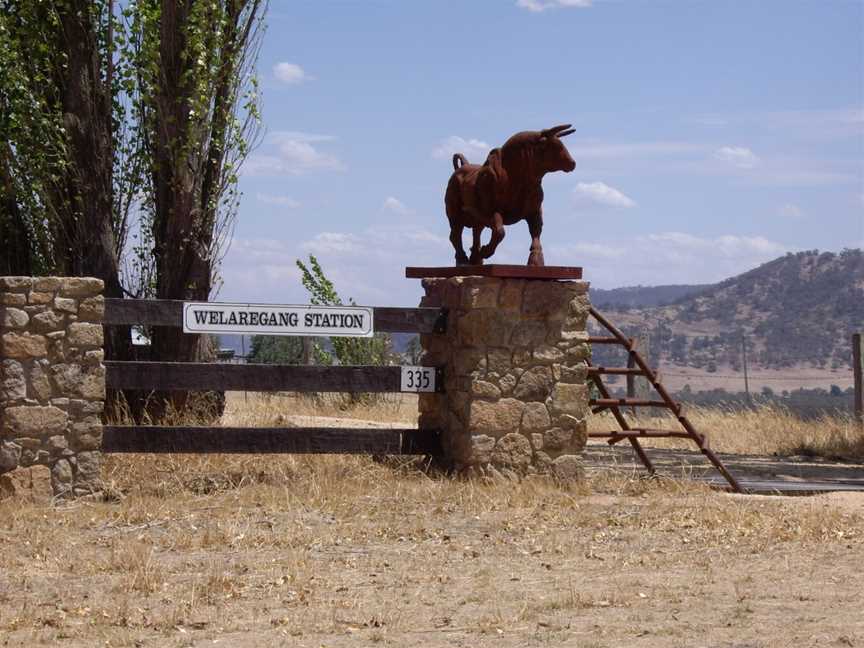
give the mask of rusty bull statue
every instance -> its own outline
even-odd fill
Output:
[[[560,138],[575,132],[569,123],[540,131],[524,131],[511,136],[502,147],[492,149],[483,165],[470,164],[462,154],[455,154],[453,158],[454,171],[449,180],[445,196],[446,212],[451,229],[450,240],[456,250],[456,265],[478,265],[493,255],[505,235],[505,225],[511,225],[523,219],[527,221],[532,240],[527,265],[532,266],[544,266],[544,261],[541,243],[543,190],[540,184],[545,173],[559,171],[572,172],[576,165]],[[472,228],[473,238],[470,257],[466,255],[462,242],[462,232],[465,227]],[[492,233],[488,243],[481,246],[480,239],[483,228],[490,228]]]

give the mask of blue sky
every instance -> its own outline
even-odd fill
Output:
[[[596,287],[711,282],[749,269],[790,250],[862,247],[864,238],[864,1],[659,2],[645,0],[303,1],[272,0],[259,65],[263,96],[264,140],[247,161],[241,177],[242,202],[232,245],[224,263],[221,299],[291,303],[307,299],[293,261],[315,253],[343,295],[369,305],[417,305],[419,281],[404,279],[404,265],[449,265],[454,263],[442,201],[454,151],[482,163],[487,150],[518,131],[572,122],[577,131],[565,140],[577,164],[575,172],[546,175],[543,241],[547,265],[583,265],[586,276]],[[510,227],[494,261],[525,263],[530,240],[524,222]]]

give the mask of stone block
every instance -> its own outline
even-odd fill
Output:
[[[530,441],[524,436],[518,433],[510,433],[501,437],[496,443],[491,455],[491,463],[497,466],[501,466],[513,469],[521,473],[525,471],[532,462],[533,452]]]
[[[17,293],[23,293],[28,291],[31,289],[33,281],[31,277],[7,276],[2,276],[0,279],[0,291],[3,291]]]
[[[60,287],[60,295],[64,297],[88,297],[103,293],[104,285],[102,280],[86,277],[72,277],[70,278],[64,278]]]
[[[551,470],[552,474],[558,479],[565,482],[580,481],[584,478],[584,468],[582,462],[578,456],[571,454],[565,454],[558,457],[552,461]]]
[[[101,453],[93,451],[85,451],[76,454],[77,466],[77,477],[76,481],[93,485],[98,484],[101,465]]]
[[[501,392],[498,386],[490,382],[479,380],[472,380],[470,386],[470,391],[474,397],[488,399],[494,399],[496,400],[501,397]]]
[[[500,281],[494,280],[490,280],[477,277],[467,277],[461,282],[460,289],[461,293],[459,303],[459,308],[466,310],[472,309],[493,308],[497,308],[500,285]]]
[[[553,376],[556,381],[568,383],[584,383],[587,379],[587,372],[588,368],[584,361],[571,366],[563,364],[557,364],[553,365]]]
[[[479,434],[471,436],[471,463],[484,464],[492,461],[492,452],[496,444],[496,438],[486,435]]]
[[[547,429],[543,433],[543,450],[565,450],[573,447],[572,439],[574,430],[557,427]]]
[[[520,311],[522,306],[523,293],[525,287],[526,281],[522,280],[509,280],[504,282],[500,289],[498,306],[505,310]]]
[[[51,457],[50,453],[46,450],[42,449],[41,446],[37,449],[31,448],[22,448],[22,452],[19,466],[26,467],[37,465],[47,465]]]
[[[553,417],[560,415],[569,415],[579,419],[585,418],[588,408],[589,395],[587,385],[580,384],[556,383],[547,404]]]
[[[61,453],[64,450],[68,449],[69,445],[68,441],[65,435],[55,435],[47,438],[47,447],[55,454]]]
[[[4,307],[0,307],[0,326],[9,329],[18,329],[26,327],[29,321],[29,316],[25,311],[12,307]]]
[[[564,360],[565,356],[564,352],[553,346],[543,344],[536,347],[533,353],[534,360],[543,364],[549,364],[562,362]]]
[[[541,402],[526,402],[521,424],[522,431],[527,433],[544,431],[552,424],[545,404]]]
[[[544,342],[547,334],[547,328],[545,322],[536,320],[528,320],[520,322],[515,326],[510,339],[510,345],[518,347],[527,347],[532,348]]]
[[[570,364],[582,363],[586,360],[590,359],[591,355],[590,345],[586,344],[569,345],[565,350],[566,362]]]
[[[63,327],[64,319],[63,315],[52,310],[48,310],[32,316],[32,326],[33,330],[39,333],[64,332],[59,330]]]
[[[518,380],[517,376],[511,373],[507,373],[500,377],[498,382],[502,395],[510,395]]]
[[[52,292],[58,290],[61,284],[62,279],[59,277],[39,277],[34,279],[33,284],[33,290],[43,292]]]
[[[89,365],[83,366],[72,363],[66,364],[57,364],[51,367],[51,378],[58,392],[71,396],[79,396],[85,399],[105,399],[105,369],[100,365]]]
[[[88,401],[83,404],[81,411],[85,414],[99,414],[103,412],[104,408],[104,400],[96,400],[94,401]],[[438,402],[438,394],[428,394],[433,398],[434,402]]]
[[[26,398],[27,392],[26,378],[24,368],[20,362],[10,359],[5,359],[0,364],[0,401],[12,401]]]
[[[0,355],[8,358],[19,359],[38,358],[45,357],[48,353],[48,342],[43,335],[35,335],[25,331],[21,333],[9,332],[4,334],[0,340]]]
[[[47,437],[64,433],[68,422],[68,416],[66,412],[54,406],[23,406],[6,407],[3,423],[5,433],[11,432],[16,437]],[[23,440],[18,441],[24,445]]]
[[[74,299],[69,298],[55,297],[53,304],[55,310],[76,315],[78,308],[78,302]]]
[[[52,303],[54,296],[52,293],[36,292],[31,292],[28,296],[28,304],[35,305],[46,305]]]
[[[103,329],[100,324],[86,323],[75,323],[69,325],[67,339],[69,344],[77,346],[101,346],[103,343]]]
[[[48,366],[47,361],[38,361],[32,365],[29,378],[30,388],[28,394],[30,398],[45,402],[51,398],[52,394],[52,386],[48,374],[46,370]]]
[[[460,376],[470,375],[476,372],[485,372],[487,364],[486,354],[480,350],[474,349],[461,348],[454,350],[454,355],[452,364],[455,375]]]
[[[92,450],[98,450],[101,448],[102,432],[102,428],[100,424],[84,423],[78,423],[73,426],[70,435],[70,440],[72,448],[77,451]]]
[[[503,375],[511,369],[511,351],[507,348],[495,347],[493,348],[488,348],[486,354],[487,362],[486,367],[488,371],[493,372],[499,375]]]
[[[80,302],[77,315],[80,321],[101,322],[104,316],[104,299],[100,294],[98,296],[87,298]]]
[[[11,471],[20,464],[22,449],[20,445],[11,441],[0,441],[0,473]]]
[[[505,398],[495,402],[483,401],[479,400],[473,401],[470,406],[469,421],[470,430],[474,433],[486,434],[496,436],[505,433],[516,432],[519,428],[524,405],[521,401],[511,398]]]
[[[508,345],[515,322],[503,312],[496,309],[479,309],[470,311],[458,318],[457,329],[460,343],[470,347],[493,346],[503,347]]]
[[[70,493],[72,488],[73,474],[73,468],[71,462],[65,458],[61,458],[56,460],[54,464],[51,468],[51,484],[55,495],[62,495]]]
[[[27,302],[26,294],[12,293],[0,293],[0,305],[15,306],[24,306]]]
[[[541,316],[563,318],[567,315],[567,305],[571,297],[570,293],[565,284],[552,281],[533,281],[527,285],[524,292],[522,312],[526,315],[536,317]]]
[[[542,365],[541,367],[534,367],[522,373],[516,385],[513,390],[514,397],[522,401],[545,401],[549,394],[553,383],[551,369]]]

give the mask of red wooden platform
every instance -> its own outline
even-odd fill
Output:
[[[438,267],[406,267],[406,278],[442,278],[462,276],[477,276],[505,278],[560,280],[574,280],[582,278],[582,268],[566,266],[533,266],[519,265],[490,264],[486,265],[473,265]]]

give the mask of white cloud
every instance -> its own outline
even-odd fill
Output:
[[[749,169],[758,165],[760,160],[749,148],[743,147],[723,146],[715,151],[714,156],[717,159],[728,163],[738,168],[745,169]]]
[[[778,213],[781,217],[788,218],[799,218],[803,216],[803,212],[801,208],[794,204],[790,203],[786,203],[778,208]]]
[[[316,170],[344,170],[345,166],[338,156],[320,150],[321,143],[325,145],[337,139],[333,136],[289,131],[273,133],[268,139],[269,148],[275,148],[275,152],[268,154],[256,154],[250,157],[244,166],[244,172],[250,175],[297,175]]]
[[[586,8],[592,6],[592,0],[517,0],[516,5],[521,8],[534,12],[541,12],[548,9],[570,7]]]
[[[300,65],[288,62],[280,62],[273,66],[273,73],[276,79],[290,85],[297,85],[313,78],[308,76]]]
[[[574,199],[577,205],[599,205],[608,207],[625,208],[635,207],[636,203],[620,191],[602,182],[579,182],[573,190]]]
[[[234,300],[255,303],[304,303],[306,300],[300,280],[300,273],[295,264],[296,255],[291,245],[285,242],[273,239],[252,239],[234,238],[219,272],[225,283],[218,297],[224,300]]]
[[[484,141],[472,138],[467,140],[459,136],[452,135],[441,141],[432,151],[432,156],[437,159],[450,159],[454,154],[459,153],[463,154],[471,163],[479,164],[485,161],[491,147]]]
[[[259,193],[256,196],[257,201],[266,204],[276,205],[286,207],[291,209],[295,209],[301,206],[300,202],[288,196]]]
[[[392,196],[388,196],[383,202],[382,209],[396,214],[405,216],[413,214],[414,210],[410,209],[402,202],[398,199]]]
[[[584,242],[568,245],[548,244],[546,259],[549,264],[554,259],[570,265],[584,265],[586,279],[604,288],[623,286],[693,283],[712,283],[751,269],[797,248],[759,236],[745,236],[729,234],[712,237],[703,237],[683,232],[671,231],[638,236],[612,242]]]
[[[365,251],[362,240],[354,234],[337,232],[321,232],[312,239],[303,243],[301,247],[304,251],[314,254],[339,254],[339,255],[364,253]]]

